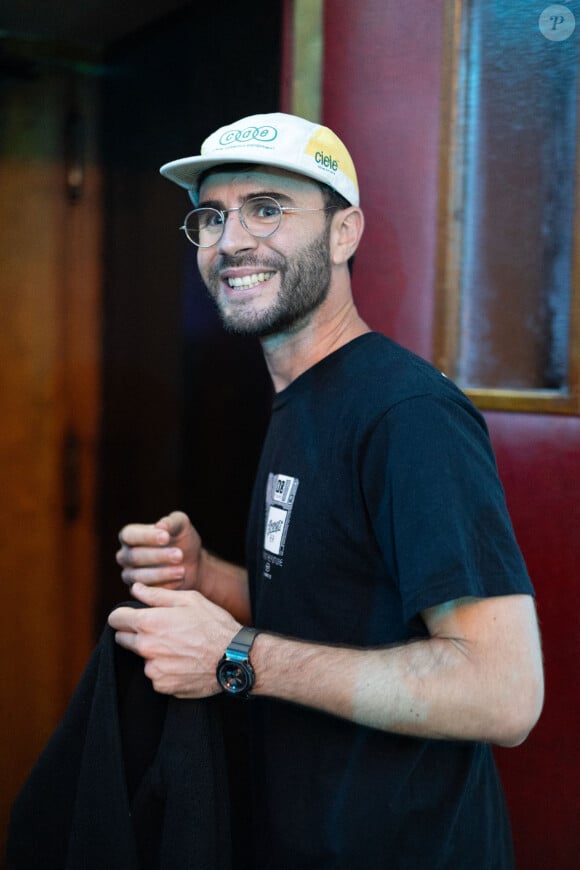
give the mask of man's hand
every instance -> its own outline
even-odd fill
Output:
[[[122,579],[129,587],[138,582],[150,586],[159,586],[167,589],[182,590],[201,589],[200,564],[202,553],[202,545],[200,536],[184,512],[175,511],[153,524],[131,524],[124,527],[119,536],[121,546],[116,555],[117,562],[122,566]]]
[[[115,642],[145,659],[145,674],[151,681],[156,691],[182,698],[203,698],[220,692],[216,677],[216,667],[228,644],[242,626],[228,613],[195,591],[176,591],[148,587],[138,583],[132,586],[132,595],[148,606],[145,610],[120,606],[110,614],[108,623],[116,632]]]

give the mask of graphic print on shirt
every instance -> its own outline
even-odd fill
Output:
[[[272,564],[280,566],[284,563],[282,558],[299,481],[297,478],[281,474],[269,473],[266,492],[264,543],[264,576],[270,580]]]

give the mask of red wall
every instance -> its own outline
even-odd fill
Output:
[[[325,53],[323,107],[324,121],[346,139],[357,167],[367,225],[356,267],[355,288],[361,313],[375,328],[387,331],[392,337],[424,356],[430,356],[434,298],[437,191],[441,17],[433,0],[419,0],[409,5],[387,0],[360,0],[356,4],[343,0],[327,0],[325,7]]]
[[[355,294],[362,314],[372,326],[426,357],[432,358],[436,245],[443,0],[416,0],[411,5],[387,0],[325,0],[323,121],[344,137],[357,164],[367,227],[355,268]],[[547,700],[540,723],[523,747],[497,752],[511,812],[519,869],[567,870],[580,866],[580,790],[578,666],[580,650],[578,572],[580,552],[580,419],[495,413],[487,416],[516,531],[536,587],[546,660]]]
[[[516,532],[536,588],[538,609],[543,637],[546,686],[546,702],[540,723],[520,749],[498,751],[497,755],[509,800],[520,867],[571,870],[580,867],[580,708],[579,685],[580,641],[580,590],[578,579],[580,556],[580,419],[549,416],[490,414],[488,420]]]

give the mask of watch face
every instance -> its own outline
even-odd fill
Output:
[[[250,690],[253,684],[252,673],[248,666],[238,663],[230,661],[223,661],[220,665],[218,671],[218,680],[223,689],[230,694],[239,695],[246,693]]]

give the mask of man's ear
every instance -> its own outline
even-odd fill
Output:
[[[330,242],[331,246],[330,254],[333,265],[339,265],[348,262],[357,249],[364,229],[364,216],[362,210],[357,207],[350,207],[337,212],[332,221]]]

